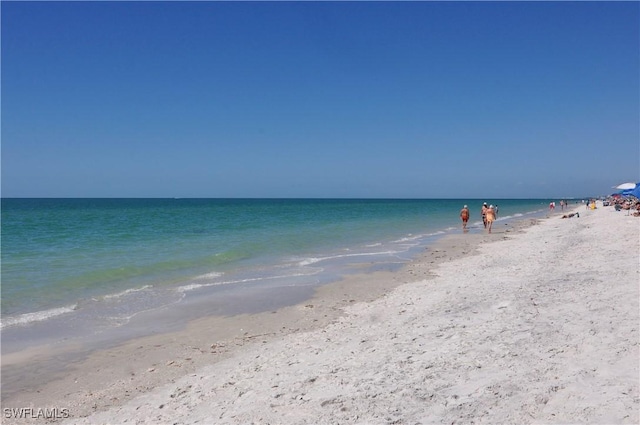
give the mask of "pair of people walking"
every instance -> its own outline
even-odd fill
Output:
[[[488,233],[491,233],[492,223],[496,220],[497,216],[497,206],[489,205],[485,202],[482,207],[481,212],[484,227],[488,230]],[[462,221],[463,231],[466,231],[468,221],[470,217],[470,212],[467,205],[465,205],[460,212],[460,217]]]

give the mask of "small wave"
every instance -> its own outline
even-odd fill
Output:
[[[110,299],[119,298],[126,295],[131,293],[143,291],[152,287],[152,285],[145,285],[145,286],[138,288],[131,288],[115,294],[111,294],[103,296],[102,298],[106,300],[106,299]]]
[[[264,280],[285,279],[294,277],[311,276],[317,273],[301,273],[282,275],[262,277],[241,279],[236,280],[224,281],[209,283],[205,283],[201,284],[195,283],[184,285],[175,288],[175,291],[180,292],[186,292],[205,287],[219,286],[224,285],[245,283]]]
[[[523,214],[517,213],[512,215],[502,216],[497,218],[496,221],[509,220],[515,219],[518,218],[523,217]]]
[[[223,273],[215,272],[211,272],[196,277],[193,279],[198,280],[213,279],[219,277],[223,275]]]
[[[400,243],[413,242],[422,238],[425,235],[411,235],[411,234],[407,236],[399,239],[397,240],[392,241],[392,243]]]
[[[381,255],[393,255],[401,253],[401,251],[385,251],[381,252],[358,253],[339,255],[324,257],[310,257],[305,259],[298,262],[298,265],[303,267],[320,262],[328,260],[350,257],[374,256]]]
[[[331,258],[333,257],[319,258],[309,257],[311,258],[307,258],[299,262],[298,265],[303,266],[303,267],[306,266],[322,261],[325,259]]]
[[[178,292],[186,292],[197,289],[203,287],[212,286],[217,285],[217,283],[214,283],[210,284],[191,284],[180,286],[174,289]]]
[[[443,234],[447,233],[444,231],[437,231],[435,232],[426,234],[414,235],[410,235],[397,240],[391,241],[394,243],[401,243],[414,242],[424,238],[426,238]]]
[[[14,317],[3,318],[0,324],[0,329],[3,329],[7,327],[18,325],[23,325],[39,321],[43,321],[57,316],[75,311],[79,305],[75,304],[74,305],[40,311],[22,314]]]

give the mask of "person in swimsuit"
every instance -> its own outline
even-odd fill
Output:
[[[460,212],[460,218],[461,216],[463,230],[466,230],[468,219],[469,221],[470,213],[467,205],[464,205],[463,209]]]
[[[485,202],[482,207],[481,212],[482,220],[485,228],[487,227],[486,212],[487,208],[488,210],[487,203]]]
[[[493,205],[490,205],[488,209],[486,211],[486,219],[487,223],[488,233],[491,233],[492,225],[492,224],[495,220],[495,212],[493,208]]]

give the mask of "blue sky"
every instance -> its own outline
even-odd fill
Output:
[[[640,180],[640,4],[633,2],[275,2],[2,2],[2,197],[306,197],[463,198],[558,197],[608,194],[617,183]]]

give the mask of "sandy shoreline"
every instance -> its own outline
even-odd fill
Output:
[[[321,286],[301,304],[288,307],[276,307],[265,313],[235,315],[227,317],[214,316],[192,321],[186,330],[134,339],[113,348],[96,350],[85,359],[71,366],[67,355],[42,346],[3,356],[3,377],[12,374],[13,381],[23,382],[24,390],[3,391],[3,407],[15,408],[28,407],[62,407],[71,409],[75,416],[83,416],[116,405],[204,366],[232,356],[245,345],[254,342],[257,337],[264,342],[290,333],[307,331],[325,326],[344,314],[344,308],[356,302],[370,302],[399,285],[415,280],[415,274],[410,264],[399,272],[377,272],[349,276],[344,280]],[[428,248],[425,257],[433,268],[439,263],[471,253],[477,245],[491,236],[477,233],[452,235],[440,240]],[[534,218],[514,223],[502,224],[498,232],[507,234],[534,223]],[[61,370],[52,377],[49,370],[40,372],[43,358],[51,369],[52,362]],[[123,368],[112,360],[125,357],[127,366]],[[41,423],[37,420],[25,418],[15,423]],[[51,382],[37,382],[43,374],[51,378]],[[81,347],[76,347],[73,356],[77,357]],[[4,418],[12,424],[15,418]],[[18,369],[9,368],[17,363]],[[30,379],[23,379],[26,372]]]
[[[364,274],[321,288],[313,298],[301,304],[261,314],[197,320],[184,331],[139,339],[115,348],[94,353],[62,378],[32,392],[26,392],[3,400],[3,408],[66,408],[72,417],[67,423],[248,423],[586,423],[639,423],[638,367],[639,349],[638,265],[640,220],[604,207],[593,211],[578,210],[582,217],[562,221],[557,215],[520,233],[511,227],[495,229],[494,235],[459,234],[446,238],[400,272]],[[3,423],[47,423],[42,419],[15,420],[4,415]]]

